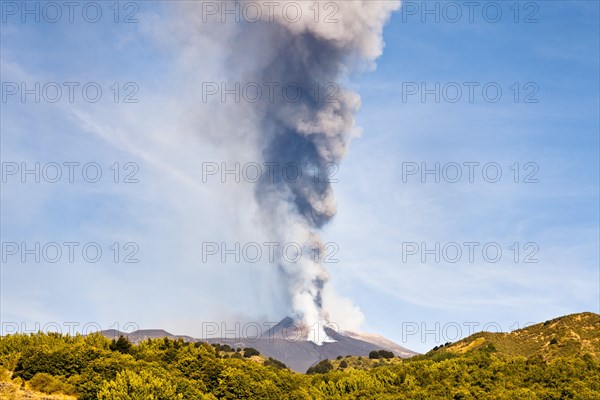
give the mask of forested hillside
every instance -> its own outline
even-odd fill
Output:
[[[563,317],[508,334],[481,333],[410,359],[401,359],[386,352],[374,352],[368,357],[340,356],[333,360],[324,360],[311,368],[308,374],[294,373],[276,360],[265,358],[252,349],[240,349],[203,343],[186,343],[182,340],[161,339],[148,340],[134,346],[125,337],[113,342],[100,335],[68,337],[55,334],[11,335],[0,339],[0,395],[3,399],[21,398],[14,388],[19,387],[55,395],[71,395],[81,399],[290,399],[588,399],[600,399],[600,379],[599,314],[586,313]]]
[[[596,361],[600,361],[600,315],[589,312],[565,316],[534,325],[508,333],[500,333],[480,332],[451,345],[441,347],[439,351],[461,354],[471,350],[483,349],[487,346],[494,348],[497,355],[530,357],[538,356],[546,360],[552,359],[560,356],[565,357],[581,357],[586,354],[590,354],[595,357]]]

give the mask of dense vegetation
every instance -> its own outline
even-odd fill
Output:
[[[386,351],[368,357],[339,357],[335,360],[324,360],[311,368],[310,374],[301,374],[290,371],[279,361],[262,357],[253,349],[234,349],[228,346],[213,346],[203,343],[186,343],[182,340],[154,339],[133,346],[125,337],[113,342],[99,335],[69,337],[55,334],[13,335],[0,338],[0,380],[47,393],[71,394],[81,399],[294,399],[591,399],[600,399],[600,364],[599,329],[600,315],[587,313],[551,321],[509,334],[478,334],[459,342],[441,347],[411,359],[388,358]],[[2,394],[0,385],[0,398],[11,398]]]
[[[508,333],[497,333],[481,332],[470,336],[456,343],[440,347],[441,351],[460,354],[477,349],[482,349],[486,347],[492,347],[500,354],[507,356],[521,356],[530,357],[537,356],[547,360],[559,357],[582,357],[586,352],[595,357],[596,361],[600,361],[600,315],[592,313],[581,313],[558,318]]]

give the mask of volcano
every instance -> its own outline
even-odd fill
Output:
[[[151,338],[161,338],[166,337],[172,339],[181,338],[186,341],[194,342],[198,341],[231,346],[233,348],[255,348],[264,356],[276,359],[286,364],[290,369],[300,372],[306,372],[308,368],[325,359],[334,359],[339,356],[353,355],[367,357],[372,350],[387,350],[402,358],[412,357],[418,353],[401,346],[379,335],[336,330],[325,326],[325,332],[328,336],[321,345],[307,339],[306,330],[302,328],[301,324],[290,317],[286,317],[260,336],[249,338],[219,338],[197,339],[187,336],[174,335],[162,330],[140,330],[127,334],[112,330],[100,332],[111,339],[116,338],[120,335],[126,336],[131,341],[135,343]]]

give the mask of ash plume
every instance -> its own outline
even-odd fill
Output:
[[[328,274],[322,262],[323,244],[317,232],[336,215],[336,203],[327,172],[339,164],[346,152],[350,139],[355,135],[354,116],[360,106],[359,96],[341,84],[356,68],[370,67],[383,50],[382,30],[391,13],[400,7],[400,1],[335,1],[335,14],[324,12],[316,19],[313,2],[281,1],[281,8],[290,3],[301,8],[300,18],[292,21],[282,13],[263,14],[259,21],[242,21],[228,24],[231,30],[224,34],[221,19],[204,32],[226,45],[225,63],[242,81],[276,85],[273,96],[263,96],[260,101],[249,105],[258,122],[253,138],[264,162],[273,166],[274,173],[264,177],[255,185],[255,197],[260,208],[264,226],[279,243],[297,243],[302,249],[301,259],[290,262],[282,257],[277,265],[288,286],[290,305],[293,316],[312,332],[308,339],[320,344],[325,338],[323,327],[330,318],[327,309]],[[186,5],[186,12],[206,22],[206,15],[199,15],[198,5]],[[320,2],[321,10],[333,2]]]

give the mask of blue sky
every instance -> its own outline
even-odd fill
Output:
[[[401,10],[393,15],[383,34],[386,46],[375,70],[352,74],[347,83],[363,97],[357,123],[364,133],[352,143],[335,185],[339,213],[323,233],[324,241],[338,244],[337,262],[327,265],[337,292],[353,301],[365,315],[364,331],[379,333],[413,350],[424,351],[441,342],[456,340],[453,327],[460,326],[463,337],[471,323],[494,324],[505,330],[565,314],[600,310],[599,242],[599,5],[591,1],[519,2],[519,22],[515,23],[511,3],[498,3],[503,15],[497,23],[488,22],[476,9],[473,21],[452,22]],[[164,38],[163,25],[172,27],[173,11],[162,2],[139,3],[138,24],[114,23],[108,16],[99,23],[22,23],[12,18],[2,25],[2,82],[95,81],[104,89],[105,96],[97,103],[2,102],[2,162],[96,162],[103,168],[101,182],[22,183],[13,177],[2,187],[2,242],[97,242],[106,254],[100,262],[23,263],[14,256],[2,265],[1,321],[27,324],[70,321],[93,322],[104,328],[133,321],[141,328],[157,327],[181,334],[200,335],[201,321],[280,319],[286,308],[270,265],[207,265],[200,262],[199,242],[212,241],[258,240],[247,199],[248,185],[201,184],[200,162],[231,158],[225,142],[198,140],[196,131],[218,131],[220,116],[198,108],[197,81],[220,76],[217,67],[182,68],[177,59],[206,60],[221,53],[208,45],[191,55]],[[407,242],[433,246],[437,243],[498,243],[504,254],[497,264],[478,256],[472,264],[463,257],[457,263],[425,261],[416,256],[401,257]],[[425,181],[416,176],[402,177],[403,165],[463,163],[496,164],[503,172],[501,181],[490,184],[477,173],[472,184],[464,177],[457,183]],[[457,103],[416,95],[402,97],[406,85],[437,84],[477,82],[473,103],[468,100],[466,91]],[[134,82],[139,86],[138,103],[113,103],[110,84]],[[134,242],[139,248],[137,265],[114,261],[109,246]],[[494,103],[485,100],[480,89],[489,82],[502,89],[502,99]],[[129,162],[139,165],[138,183],[122,184],[124,165]],[[523,183],[526,163],[537,166],[536,183]],[[523,256],[535,247],[537,263],[523,263]],[[119,162],[120,183],[114,183],[112,165]],[[519,263],[514,261],[513,243],[520,243]],[[513,164],[519,163],[519,183],[514,182]],[[522,101],[535,87],[534,104]],[[521,95],[517,103],[513,97],[516,82]],[[533,11],[536,23],[522,22]]]

